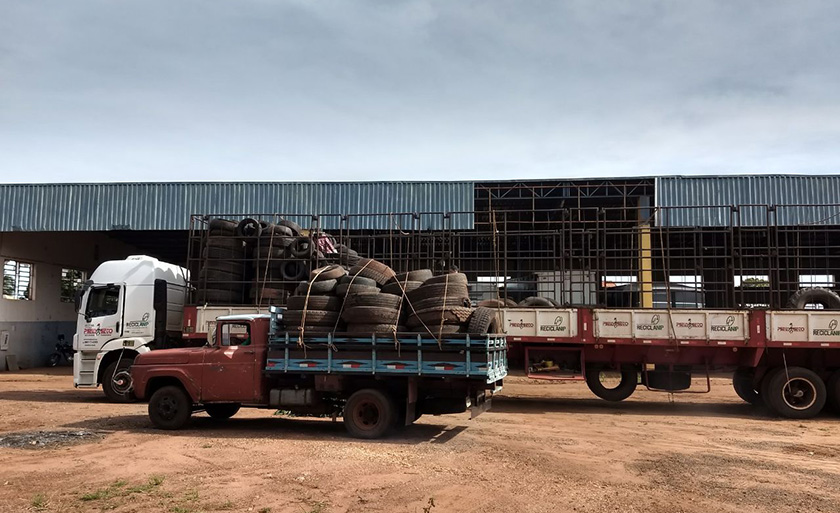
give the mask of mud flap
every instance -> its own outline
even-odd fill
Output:
[[[474,419],[491,408],[491,400],[483,391],[474,397],[470,401],[469,407],[470,413],[470,420]]]

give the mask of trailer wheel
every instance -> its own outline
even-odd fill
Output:
[[[240,409],[241,405],[237,403],[229,403],[225,404],[209,404],[205,405],[205,410],[208,415],[215,420],[225,420],[230,418],[236,414]]]
[[[597,396],[605,400],[616,402],[621,401],[631,396],[637,387],[638,379],[638,371],[623,369],[619,371],[603,366],[593,366],[586,369],[585,376],[585,380],[590,390]]]
[[[747,368],[738,368],[735,372],[732,379],[733,387],[736,393],[741,399],[750,404],[755,405],[761,402],[760,394],[755,388],[753,383],[754,375],[754,370]]]
[[[122,359],[114,361],[105,368],[102,374],[102,385],[103,391],[106,396],[111,402],[124,403],[133,402],[135,399],[132,392],[132,386],[133,384],[129,369],[133,362],[133,358],[126,357]]]
[[[179,429],[186,425],[190,418],[192,411],[192,407],[191,400],[185,391],[179,386],[166,386],[157,390],[150,398],[148,409],[149,417],[154,426],[160,429],[171,430]]]
[[[394,425],[396,409],[391,399],[381,391],[376,389],[362,389],[352,394],[345,405],[343,418],[346,429],[353,436],[357,438],[373,439],[382,437]]]
[[[821,378],[814,372],[808,369],[800,367],[788,367],[787,371],[783,368],[773,374],[767,384],[767,396],[766,401],[771,408],[780,415],[790,418],[801,419],[815,417],[823,408],[827,399],[826,387]]]

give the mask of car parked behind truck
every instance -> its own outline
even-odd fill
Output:
[[[418,334],[387,337],[358,337],[321,334],[310,336],[287,332],[282,320],[282,310],[272,307],[270,315],[238,315],[219,317],[214,335],[204,347],[171,349],[141,354],[134,361],[131,371],[136,398],[149,401],[148,412],[152,423],[160,429],[178,429],[185,426],[193,413],[202,410],[215,419],[228,419],[242,407],[284,409],[300,415],[342,415],[347,430],[354,437],[379,438],[395,426],[411,424],[423,414],[461,413],[470,408],[474,417],[489,408],[492,394],[500,390],[507,371],[505,338],[491,335],[475,338],[465,335],[449,335],[439,339]]]

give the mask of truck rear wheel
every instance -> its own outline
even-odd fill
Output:
[[[103,391],[107,398],[113,402],[124,403],[133,402],[135,398],[132,392],[132,388],[133,384],[129,369],[133,362],[133,358],[123,358],[110,363],[104,370],[102,376],[102,385]]]
[[[205,405],[205,410],[208,415],[215,420],[225,420],[230,418],[236,414],[240,409],[241,405],[237,403],[230,403],[226,404],[211,404]]]
[[[382,437],[394,425],[396,409],[392,400],[382,391],[375,389],[362,389],[352,394],[345,405],[343,418],[346,429],[353,437],[360,438],[373,439]]]
[[[618,402],[630,397],[637,387],[638,379],[638,373],[635,369],[631,370],[614,370],[604,366],[591,366],[586,369],[585,376],[586,383],[591,391],[597,396],[608,401]]]
[[[755,388],[753,383],[754,373],[754,369],[744,368],[738,368],[735,372],[732,379],[733,388],[738,396],[746,402],[753,405],[759,404],[761,400],[759,393]]]
[[[173,430],[182,428],[189,421],[192,411],[192,405],[191,400],[187,394],[181,387],[175,386],[166,386],[157,390],[150,398],[148,409],[149,416],[154,426],[160,429]]]
[[[785,369],[780,369],[771,376],[766,387],[767,392],[766,403],[778,414],[788,418],[801,419],[814,417],[823,409],[827,397],[826,386],[820,377],[814,372],[808,369],[800,367],[789,367]]]

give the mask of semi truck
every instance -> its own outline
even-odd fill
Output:
[[[342,416],[345,427],[352,436],[363,438],[379,438],[395,427],[411,424],[423,414],[461,413],[470,408],[472,418],[489,408],[492,394],[501,390],[503,379],[507,375],[506,342],[504,337],[489,335],[479,338],[455,334],[436,339],[418,334],[388,337],[353,337],[325,334],[311,336],[289,331],[283,322],[282,310],[272,306],[269,314],[232,315],[219,317],[212,335],[204,346],[148,352],[138,355],[130,368],[137,399],[148,400],[148,413],[152,423],[160,429],[177,429],[186,425],[193,413],[203,411],[216,420],[229,419],[243,407],[282,409],[300,415]]]
[[[145,255],[134,255],[122,260],[107,261],[98,266],[77,296],[77,329],[73,338],[74,360],[74,386],[81,388],[95,388],[101,384],[105,394],[111,401],[122,402],[132,400],[132,384],[129,368],[136,357],[153,349],[176,347],[203,343],[207,336],[205,331],[217,315],[241,313],[258,313],[259,309],[248,306],[186,306],[189,272],[183,268]],[[185,318],[189,334],[184,337]]]

